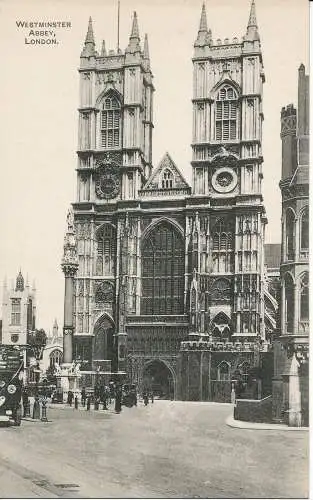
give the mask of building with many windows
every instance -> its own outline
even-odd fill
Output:
[[[295,425],[302,423],[308,426],[308,405],[309,389],[308,384],[309,314],[309,77],[305,72],[305,67],[301,63],[298,73],[298,105],[297,109],[291,104],[283,108],[281,112],[282,176],[280,183],[282,198],[282,235],[280,272],[281,284],[280,315],[280,336],[275,344],[275,368],[273,384],[273,415],[276,420],[284,419]]]
[[[5,280],[3,287],[2,316],[2,344],[23,345],[27,344],[27,333],[35,329],[36,313],[36,290],[34,285],[31,287],[28,282],[25,284],[21,271],[20,270],[15,281],[10,287]]]
[[[141,44],[137,16],[135,12],[128,46],[125,51],[106,51],[104,42],[100,53],[96,49],[91,18],[80,62],[79,142],[77,164],[77,200],[72,204],[73,216],[69,215],[62,266],[66,280],[66,316],[64,331],[67,340],[73,335],[73,355],[71,355],[71,341],[65,340],[67,362],[73,359],[81,364],[81,369],[123,373],[140,387],[147,383],[175,398],[229,400],[230,382],[235,372],[247,373],[248,369],[261,363],[261,352],[266,351],[275,326],[265,306],[264,253],[264,232],[267,221],[262,196],[262,126],[263,120],[262,87],[265,80],[260,39],[253,0],[244,39],[213,40],[212,31],[208,29],[205,5],[202,9],[199,30],[194,44],[193,85],[192,186],[188,184],[168,152],[156,167],[152,165],[153,101],[154,88],[147,34]],[[211,381],[225,382],[224,387],[217,383],[213,391]]]

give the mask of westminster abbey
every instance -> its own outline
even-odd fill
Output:
[[[65,334],[72,335],[72,360],[79,362],[81,371],[118,374],[141,388],[146,384],[165,396],[177,399],[230,400],[231,380],[239,373],[245,376],[252,367],[262,368],[263,354],[268,352],[275,326],[276,300],[270,292],[264,264],[264,233],[267,222],[262,193],[262,133],[263,115],[262,88],[265,78],[254,0],[252,0],[246,33],[242,38],[215,40],[207,25],[206,10],[203,4],[198,33],[194,43],[192,108],[193,122],[191,161],[192,183],[188,184],[169,153],[165,153],[157,167],[152,165],[153,107],[154,86],[147,36],[141,42],[136,12],[133,17],[129,43],[125,50],[106,51],[104,41],[100,53],[96,49],[91,18],[80,60],[79,145],[77,155],[77,198],[73,205],[65,241],[63,267],[71,295],[73,324],[65,325]]]

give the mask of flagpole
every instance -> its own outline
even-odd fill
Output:
[[[118,0],[118,11],[117,28],[117,50],[119,53],[120,43],[120,0]]]

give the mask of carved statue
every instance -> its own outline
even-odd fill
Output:
[[[67,219],[67,224],[68,226],[67,231],[69,232],[73,232],[74,230],[74,216],[73,211],[71,208],[68,210]]]

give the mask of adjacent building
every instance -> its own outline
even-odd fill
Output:
[[[282,177],[280,183],[282,198],[282,236],[280,273],[281,285],[279,338],[275,344],[275,368],[273,384],[273,417],[277,420],[287,420],[291,425],[308,424],[308,410],[309,384],[308,373],[309,367],[308,360],[309,338],[309,77],[305,71],[305,67],[301,63],[298,73],[298,105],[297,109],[291,104],[283,108],[281,112],[282,168]]]
[[[35,330],[36,316],[36,289],[34,284],[31,288],[27,280],[26,285],[21,271],[20,270],[15,281],[10,287],[5,280],[3,287],[2,316],[2,343],[10,345],[27,345],[27,336],[29,332]]]

